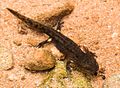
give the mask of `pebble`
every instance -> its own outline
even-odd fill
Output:
[[[0,70],[7,70],[12,68],[13,66],[13,58],[12,54],[9,49],[8,49],[4,47],[0,46]]]
[[[54,67],[56,62],[55,58],[50,51],[43,49],[39,49],[35,50],[35,52],[33,54],[33,56],[30,56],[33,58],[27,58],[30,60],[26,60],[24,64],[24,67],[29,70],[34,71],[41,71],[50,69]]]
[[[11,81],[16,81],[18,79],[16,75],[17,74],[12,74],[8,75],[8,80]]]
[[[38,79],[36,80],[35,81],[36,88],[37,86],[38,88],[41,83],[41,80]]]
[[[15,40],[14,39],[13,43],[18,46],[22,45],[21,40],[17,40],[19,39]]]
[[[10,81],[25,80],[26,79],[25,72],[24,73],[23,69],[21,69],[15,68],[13,72],[12,73],[8,73],[7,75],[7,79]]]
[[[117,74],[113,75],[107,79],[105,81],[103,85],[103,88],[120,88],[120,74]]]
[[[32,37],[26,39],[28,40],[25,42],[31,46],[37,46],[39,44],[39,40],[34,38],[30,38]]]

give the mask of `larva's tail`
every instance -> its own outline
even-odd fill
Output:
[[[22,15],[16,11],[13,10],[9,8],[5,8],[12,13],[12,14],[25,23],[30,27],[39,32],[44,32],[44,30],[46,26],[42,24],[37,22],[38,21],[34,21],[34,20],[23,15]]]

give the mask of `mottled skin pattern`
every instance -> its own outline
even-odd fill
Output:
[[[56,47],[57,47],[59,51],[63,53],[65,55],[72,57],[71,59],[75,64],[78,67],[83,69],[91,74],[95,74],[98,71],[99,67],[95,59],[94,60],[94,55],[91,54],[87,52],[86,53],[81,50],[80,47],[81,46],[79,46],[73,41],[64,35],[59,32],[55,30],[51,27],[49,27],[36,21],[34,21],[34,20],[24,16],[13,10],[9,8],[7,8],[12,14],[27,24],[29,27],[38,32],[47,34],[48,36],[52,38],[52,41]]]

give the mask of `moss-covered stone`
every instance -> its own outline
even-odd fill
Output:
[[[51,71],[47,77],[42,83],[39,87],[40,88],[93,88],[89,79],[88,79],[81,73],[77,71],[75,71],[71,74],[68,75],[66,67],[66,64],[62,61],[57,61],[57,63],[55,69]]]
[[[57,61],[57,63],[54,70],[50,72],[48,76],[39,87],[40,88],[66,88],[66,87],[65,83],[64,78],[67,77],[67,74],[65,65],[63,61]]]

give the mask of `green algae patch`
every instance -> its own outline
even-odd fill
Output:
[[[71,88],[93,88],[91,84],[91,83],[90,79],[86,78],[84,74],[79,72],[75,71],[71,77],[72,86],[74,86]]]
[[[56,66],[54,70],[50,72],[48,76],[39,87],[40,88],[66,88],[66,85],[64,79],[65,77],[66,79],[67,75],[65,64],[63,61],[57,61],[57,62]]]
[[[67,73],[66,64],[62,61],[57,61],[57,63],[55,67],[56,68],[52,70],[48,75],[44,81],[40,84],[39,88],[93,88],[89,79],[88,79],[83,75],[84,74],[77,71],[74,71],[70,74]]]

